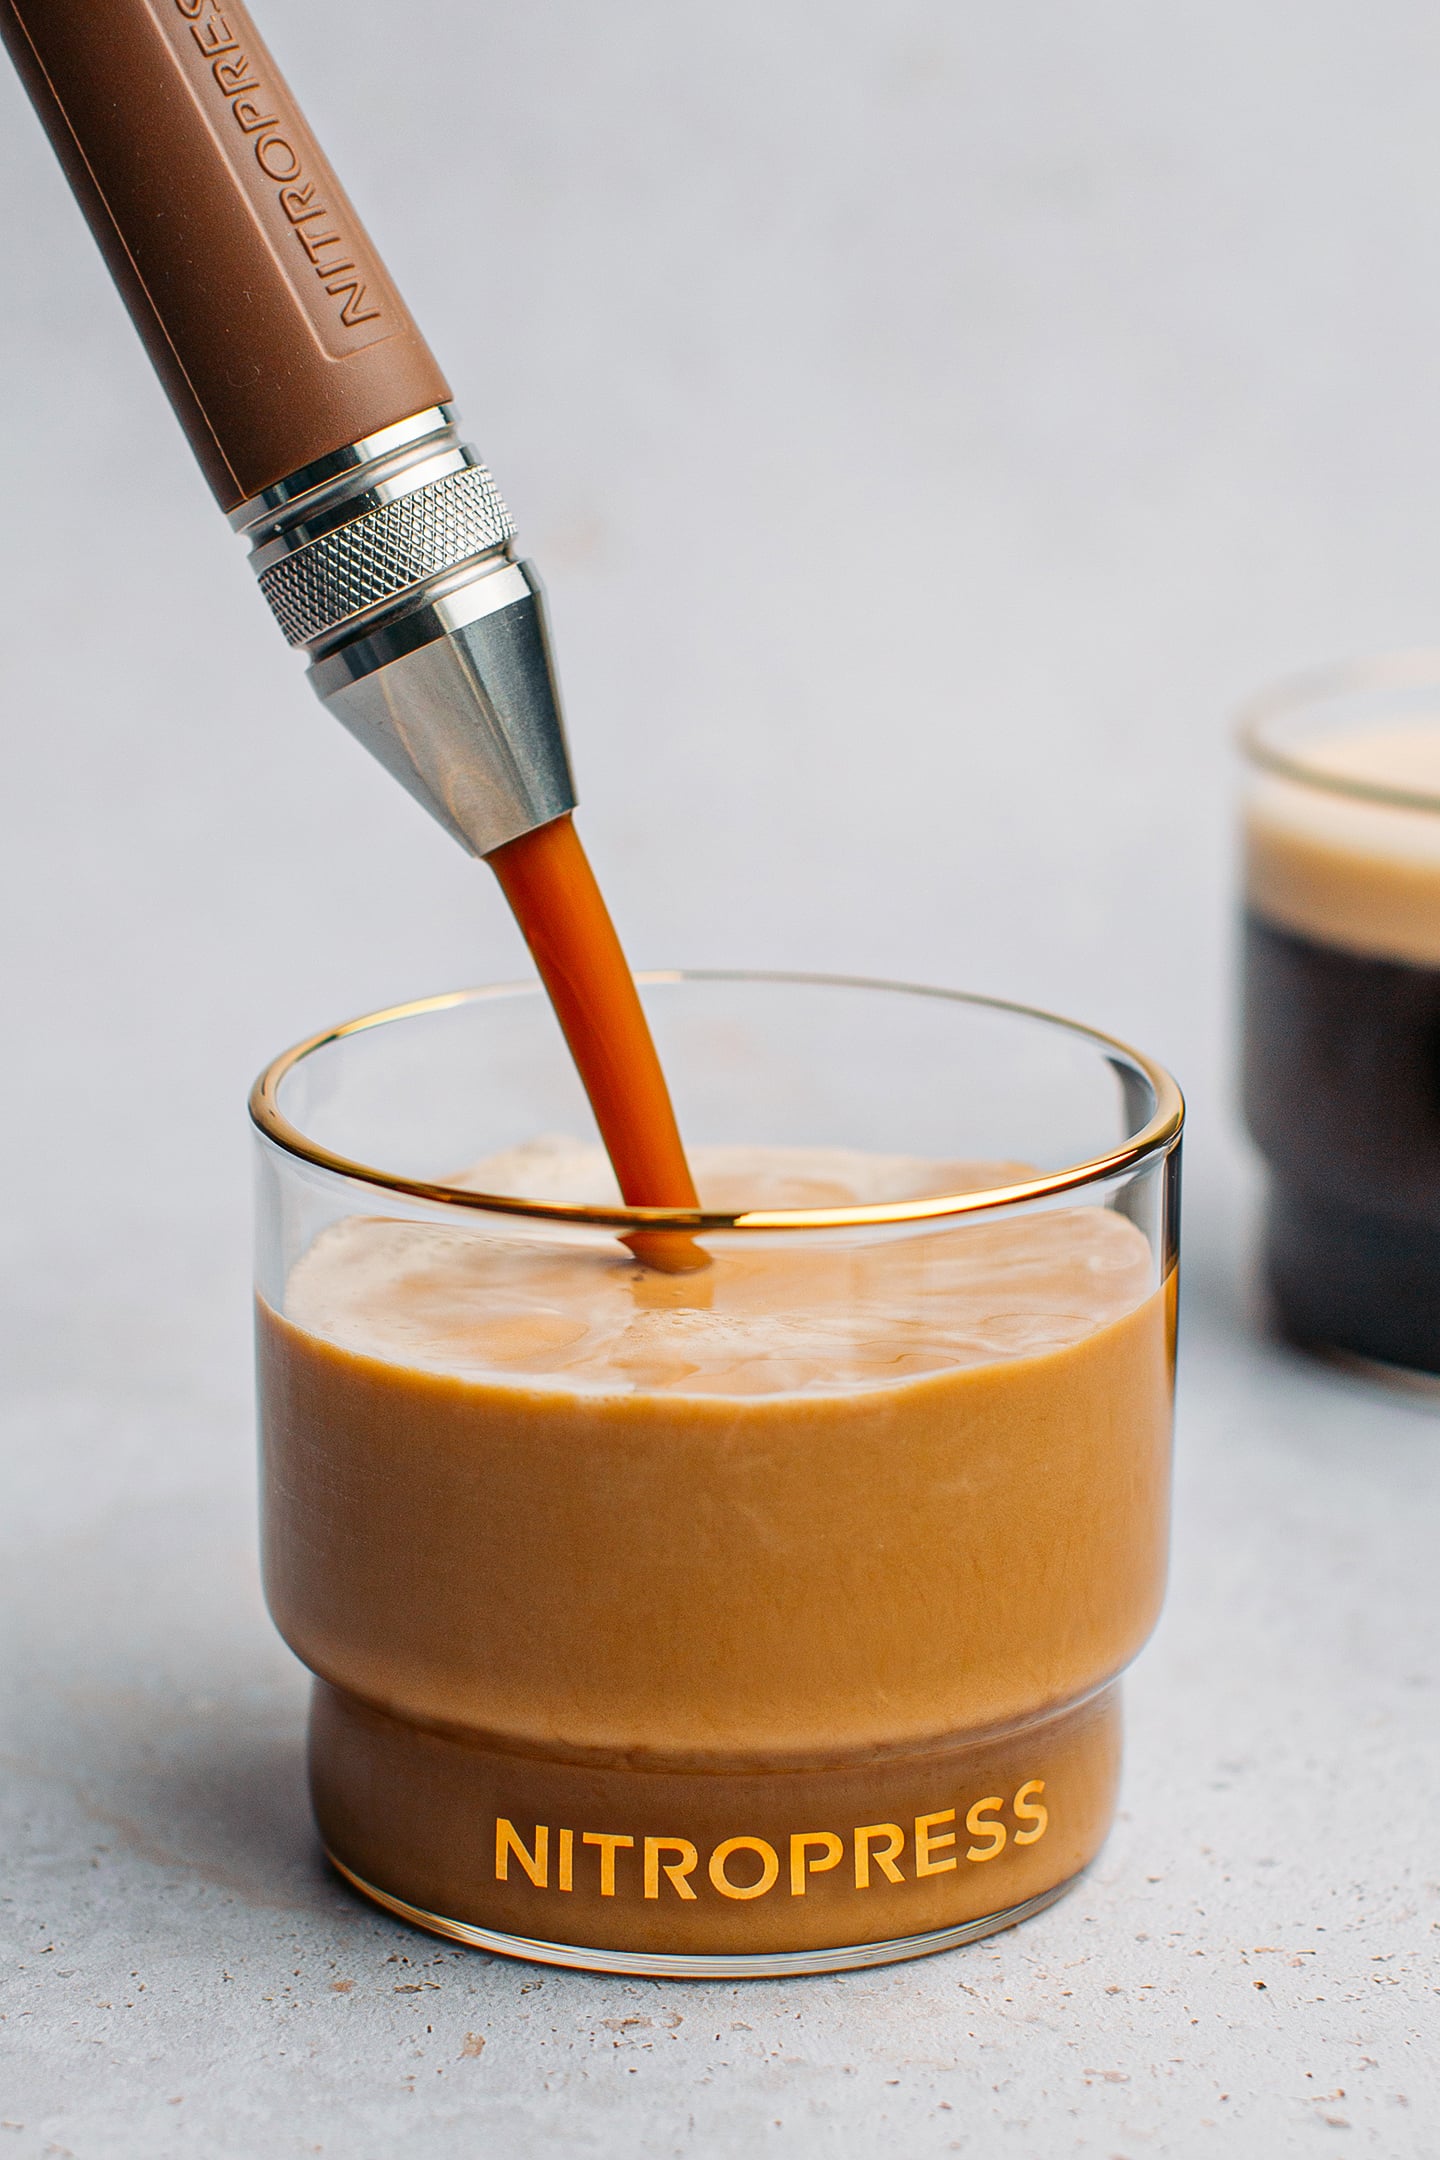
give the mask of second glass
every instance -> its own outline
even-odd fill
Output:
[[[278,1627],[314,1675],[313,1801],[328,1852],[353,1883],[393,1911],[465,1942],[553,1962],[650,1973],[755,1975],[874,1963],[960,1942],[1038,1911],[1077,1877],[1107,1835],[1119,1766],[1118,1677],[1150,1632],[1162,1595],[1167,1540],[1180,1096],[1164,1072],[1110,1039],[1017,1007],[874,984],[792,978],[660,976],[643,986],[705,1203],[701,1218],[621,1208],[551,1016],[533,986],[427,1000],[319,1036],[276,1061],[255,1088],[260,1170],[258,1291],[267,1595]],[[699,1233],[710,1267],[670,1276],[639,1265],[620,1241],[655,1229]]]
[[[1440,655],[1414,652],[1352,665],[1283,684],[1259,699],[1246,716],[1244,1097],[1247,1121],[1271,1171],[1264,1246],[1268,1285],[1282,1330],[1302,1343],[1425,1373],[1440,1373]]]

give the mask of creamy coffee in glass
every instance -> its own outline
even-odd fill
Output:
[[[666,1224],[698,1233],[711,1265],[681,1276],[644,1268],[618,1240],[657,1219],[620,1208],[539,994],[526,989],[425,1002],[320,1039],[277,1062],[256,1089],[261,1161],[259,1323],[267,1595],[280,1630],[316,1676],[311,1783],[326,1850],[356,1886],[407,1917],[460,1939],[549,1961],[646,1972],[771,1973],[877,1962],[964,1940],[1038,1911],[1084,1870],[1110,1826],[1119,1762],[1118,1677],[1150,1632],[1162,1595],[1167,1534],[1180,1098],[1165,1074],[1104,1038],[1013,1008],[869,985],[728,976],[652,981],[645,996],[687,1133],[703,1214]]]

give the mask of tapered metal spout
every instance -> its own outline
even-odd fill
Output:
[[[511,553],[512,524],[489,472],[459,438],[452,412],[443,406],[418,415],[278,483],[231,513],[231,524],[249,536],[258,580],[288,640],[311,654],[310,680],[328,709],[457,840],[480,856],[575,807],[575,798],[539,579]]]
[[[457,434],[447,384],[240,0],[17,0],[0,0],[0,29],[221,505],[250,540],[259,581],[290,642],[311,655],[311,679],[324,702],[457,839],[482,856],[575,805],[538,581],[512,554],[513,527],[489,472]]]

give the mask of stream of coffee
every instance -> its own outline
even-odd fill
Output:
[[[564,815],[498,848],[488,858],[525,938],[577,1068],[626,1205],[695,1209],[699,1204],[665,1078],[634,981],[606,905],[570,815]],[[690,1237],[673,1233],[638,1234],[626,1241],[639,1260],[665,1273],[682,1273],[707,1266],[707,1255]]]

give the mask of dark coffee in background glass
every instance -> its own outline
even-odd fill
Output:
[[[1244,1105],[1247,1123],[1271,1170],[1264,1263],[1278,1322],[1293,1339],[1428,1373],[1440,1373],[1440,654],[1401,655],[1285,685],[1252,707],[1241,736],[1248,767],[1245,807]]]

